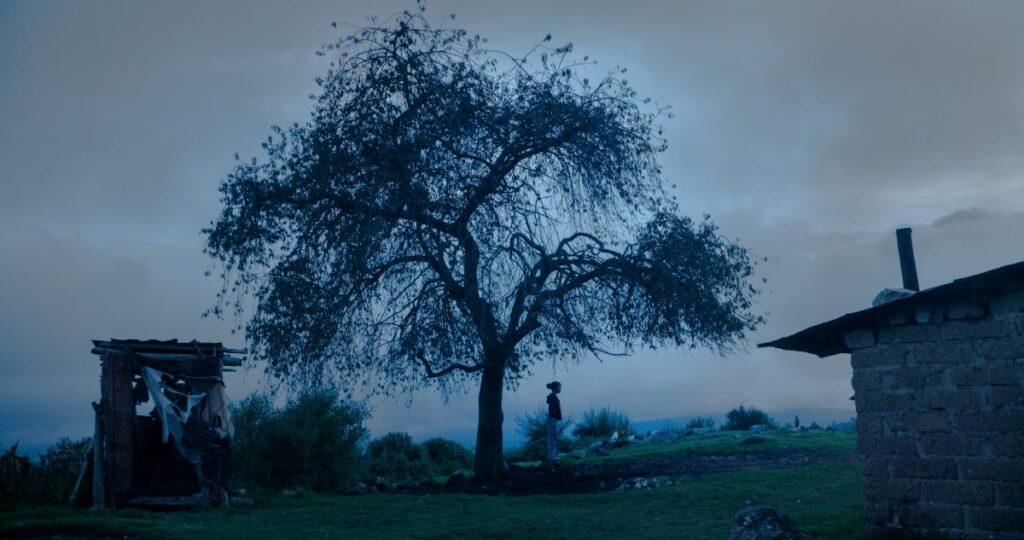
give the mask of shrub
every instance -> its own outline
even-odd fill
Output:
[[[360,445],[367,433],[363,424],[369,415],[362,405],[341,399],[336,389],[323,388],[304,391],[282,409],[275,409],[267,396],[250,395],[231,411],[236,424],[233,444],[233,471],[236,478],[272,488],[303,487],[316,491],[334,491],[346,489],[360,477],[363,472]]]
[[[425,441],[422,445],[426,451],[432,467],[434,475],[449,475],[460,469],[470,469],[473,464],[473,454],[457,442],[441,438],[433,438]]]
[[[607,438],[617,431],[621,434],[628,434],[633,432],[629,417],[625,413],[605,408],[599,410],[591,409],[585,412],[582,421],[576,425],[573,433],[575,437],[582,439],[589,438]]]
[[[527,440],[520,449],[512,454],[511,458],[520,461],[545,460],[547,453],[547,423],[548,413],[546,408],[542,407],[533,413],[517,417],[516,422],[522,436]],[[564,420],[557,423],[556,434],[556,449],[561,452],[571,450],[572,442],[566,433],[570,420]]]
[[[712,417],[698,417],[690,420],[686,425],[685,429],[695,429],[714,428],[715,422]]]
[[[748,409],[741,405],[737,408],[733,409],[727,413],[726,422],[723,426],[723,430],[738,431],[744,431],[755,425],[764,425],[770,427],[775,427],[775,421],[766,413],[756,408],[752,407]]]
[[[414,443],[408,433],[394,432],[385,435],[370,442],[367,448],[367,454],[369,458],[369,470],[372,475],[381,476],[392,482],[397,482],[423,479],[431,474],[431,462],[426,450],[423,446]]]
[[[14,445],[0,456],[0,501],[7,503],[24,502],[39,504],[63,504],[67,502],[84,464],[91,438],[73,439],[63,438],[41,455],[37,464],[26,456],[18,454],[18,444]]]

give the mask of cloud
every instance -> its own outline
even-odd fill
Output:
[[[892,2],[820,3],[544,2],[533,0],[513,3],[430,2],[429,12],[439,20],[454,10],[457,23],[489,37],[493,47],[524,53],[549,32],[599,61],[596,74],[621,63],[640,92],[672,107],[677,116],[665,122],[671,148],[661,159],[683,209],[696,216],[708,210],[725,233],[770,260],[758,269],[769,281],[760,305],[769,321],[750,341],[765,341],[867,306],[880,288],[900,284],[893,229],[911,224],[923,287],[1023,259],[1018,240],[1024,232],[1024,123],[1021,116],[1024,92],[1024,5],[1017,3]],[[413,6],[408,2],[197,3],[0,3],[0,233],[0,409],[0,443],[17,440],[38,444],[91,431],[91,402],[98,394],[98,366],[88,349],[91,338],[120,337],[233,340],[230,324],[198,318],[213,300],[218,284],[201,276],[208,267],[199,230],[218,213],[217,182],[231,169],[233,153],[255,155],[270,125],[304,120],[314,77],[327,67],[312,52],[335,35],[328,22],[353,23]],[[566,412],[579,416],[585,407],[610,405],[639,419],[721,411],[741,402],[767,408],[807,406],[850,407],[849,361],[748,347],[722,358],[704,352],[640,351],[634,357],[562,367],[544,365],[505,398],[506,430],[515,430],[513,418],[540,405],[551,376],[563,380]],[[454,395],[448,405],[432,392],[420,392],[407,409],[405,400],[374,400],[373,431],[403,430],[422,436],[475,427],[475,395]],[[229,375],[229,392],[236,397],[265,385],[257,371]]]

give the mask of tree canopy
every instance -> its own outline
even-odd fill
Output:
[[[309,122],[273,129],[262,158],[240,163],[221,185],[223,211],[206,232],[208,253],[225,264],[223,300],[213,311],[240,310],[248,297],[256,301],[245,330],[255,358],[265,359],[273,376],[309,383],[340,379],[384,394],[434,384],[447,391],[481,379],[481,427],[485,393],[497,393],[499,429],[501,386],[513,386],[538,363],[612,354],[640,345],[729,347],[761,321],[752,311],[752,262],[745,249],[721,236],[709,218],[697,221],[681,215],[666,192],[657,156],[667,148],[659,124],[666,111],[639,97],[619,69],[592,81],[593,61],[575,57],[571,46],[552,47],[550,35],[524,57],[489,49],[485,39],[457,28],[431,25],[421,12],[405,12],[380,23],[374,21],[320,51],[333,59],[319,86]]]

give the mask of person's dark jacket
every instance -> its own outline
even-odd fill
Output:
[[[555,394],[551,394],[547,396],[548,412],[548,416],[557,420],[562,420],[561,408],[560,407],[560,402],[558,398]]]

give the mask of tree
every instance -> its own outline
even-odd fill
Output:
[[[684,218],[665,192],[657,157],[666,147],[657,122],[666,112],[637,97],[619,70],[592,82],[584,74],[595,69],[587,57],[575,61],[571,46],[551,48],[549,35],[525,59],[486,49],[486,41],[461,29],[431,26],[419,9],[357,30],[320,51],[334,58],[314,97],[311,121],[274,130],[264,145],[265,158],[240,163],[221,184],[223,210],[206,232],[208,254],[224,263],[224,290],[213,314],[240,310],[248,297],[256,303],[245,330],[254,357],[265,359],[271,376],[312,384],[336,379],[385,394],[436,384],[444,393],[479,384],[479,417],[474,469],[480,479],[495,478],[502,470],[502,395],[541,361],[624,353],[637,344],[729,347],[761,321],[751,313],[752,264],[746,250],[720,236],[712,222]]]

